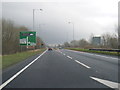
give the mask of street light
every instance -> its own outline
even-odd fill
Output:
[[[39,24],[38,29],[39,31],[42,25],[47,25],[45,24]],[[40,47],[44,46],[42,45],[41,43]],[[41,37],[43,36],[41,36],[40,39],[43,39]],[[41,29],[41,31],[42,31],[42,30]],[[40,40],[40,42],[41,42],[41,41]]]
[[[68,30],[66,33],[66,42],[68,42]]]
[[[34,24],[35,20],[34,19],[34,14],[35,10],[38,10],[43,11],[43,9],[33,9],[33,28],[34,32],[35,30],[34,26],[35,28]]]
[[[73,47],[75,45],[74,42],[74,23],[72,22],[68,22],[68,23],[73,25],[73,45],[74,43]]]
[[[35,10],[38,10],[43,11],[43,9],[33,9],[33,31],[34,29],[34,14]]]

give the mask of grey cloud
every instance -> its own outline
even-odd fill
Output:
[[[67,39],[67,32],[68,34],[68,41],[71,41],[72,39],[72,24],[68,24],[69,21],[73,22],[75,25],[75,39],[88,38],[89,38],[90,34],[93,33],[98,35],[102,34],[105,30],[112,28],[113,28],[114,24],[116,24],[117,18],[117,12],[109,12],[111,11],[106,12],[102,11],[104,7],[98,7],[91,2],[85,2],[82,0],[81,1],[81,3],[62,3],[49,2],[51,3],[45,2],[33,3],[25,2],[3,3],[3,17],[9,19],[13,20],[16,24],[28,26],[27,27],[32,30],[33,28],[33,13],[32,15],[33,9],[43,9],[43,11],[36,10],[35,13],[35,31],[37,31],[37,35],[41,35],[40,36],[46,43],[51,44],[58,43],[62,43],[66,41]],[[105,17],[109,17],[110,20],[114,22],[113,23],[103,22],[103,24],[99,24],[102,23],[99,19],[100,18],[104,19]],[[106,28],[107,27],[109,28]]]

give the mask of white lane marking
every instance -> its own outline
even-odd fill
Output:
[[[2,84],[0,86],[0,90],[3,88],[13,80],[24,71],[31,65],[36,61],[43,55],[45,54],[47,50],[45,51],[39,56],[26,66],[14,75],[9,79]]]
[[[77,60],[74,61],[76,62],[87,68],[92,68],[82,63]]]
[[[73,58],[69,56],[68,56],[67,57],[71,59]]]
[[[106,80],[101,79],[94,77],[89,77],[92,78],[94,80],[95,80],[111,88],[118,88],[118,85],[120,85],[119,83],[114,82]]]
[[[67,51],[77,52],[75,53],[81,53],[85,54],[98,56],[106,58],[117,59],[118,61],[118,58],[110,57],[100,55],[89,53],[80,51],[68,50]]]

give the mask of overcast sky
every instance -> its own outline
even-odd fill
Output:
[[[96,36],[98,36],[104,33],[108,32],[112,33],[115,32],[115,27],[118,23],[118,1],[120,0],[68,0],[63,1],[53,0],[39,0],[41,1],[36,0],[32,0],[28,2],[28,0],[23,0],[27,2],[17,2],[14,0],[9,0],[10,2],[7,0],[3,0],[2,6],[3,18],[9,19],[13,21],[14,21],[15,24],[20,25],[24,25],[33,31],[36,31],[38,36],[39,36],[48,44],[58,44],[62,43],[66,41],[70,41],[73,39],[72,35],[73,29],[72,23],[75,23],[74,24],[75,39],[78,40],[83,38],[88,39],[89,39],[90,35],[93,34]],[[36,9],[34,14],[35,18],[35,30],[33,30],[33,9]],[[43,9],[43,11],[37,10],[38,9]],[[69,22],[73,22],[70,24],[67,22]]]

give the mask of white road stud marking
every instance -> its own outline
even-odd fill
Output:
[[[71,59],[73,58],[69,56],[68,56],[67,57]]]
[[[95,80],[111,88],[118,88],[118,84],[119,86],[120,84],[119,84],[115,82],[110,81],[101,79],[94,77],[89,77],[92,78],[94,80]]]
[[[92,68],[82,63],[77,60],[74,61],[76,62],[87,68]]]
[[[13,80],[24,71],[31,65],[36,61],[43,55],[45,54],[47,50],[45,51],[39,56],[26,66],[14,75],[9,79],[6,81],[1,85],[0,86],[0,90],[3,88]]]

